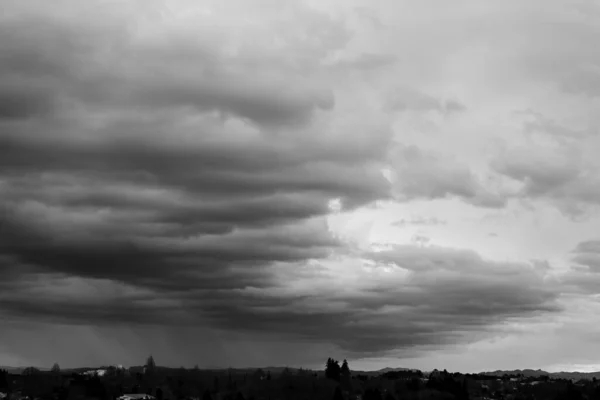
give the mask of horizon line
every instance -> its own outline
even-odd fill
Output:
[[[481,374],[503,372],[511,372],[538,371],[550,374],[571,373],[591,374],[596,373],[600,373],[600,366],[598,369],[587,371],[575,369],[573,370],[566,370],[564,369],[553,371],[547,369],[537,368],[492,369],[475,372],[467,372],[446,370],[450,373],[471,374]],[[212,366],[198,366],[198,370],[236,370],[283,369],[287,368],[295,370],[300,370],[300,369],[317,372],[322,370],[309,367],[272,366],[253,367],[249,366],[224,367]],[[120,366],[126,369],[137,367],[144,367],[144,364],[136,365],[117,364],[95,366],[59,367],[63,370],[88,369],[99,369]],[[394,370],[395,369],[416,370],[429,373],[435,370],[444,371],[443,368],[424,369],[404,367],[385,367],[373,370],[367,369],[350,369],[354,372],[379,372],[388,369]],[[20,366],[0,365],[0,369],[24,369],[32,367],[41,370],[51,370],[53,367],[25,366]],[[156,366],[161,368],[193,370],[196,366],[187,367],[181,366],[157,365]]]

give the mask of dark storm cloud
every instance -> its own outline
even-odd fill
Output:
[[[351,251],[329,231],[324,219],[330,212],[329,201],[339,199],[343,210],[351,210],[399,195],[402,200],[456,196],[474,204],[500,208],[504,200],[485,191],[475,175],[467,168],[412,146],[400,149],[395,160],[399,179],[393,186],[381,175],[391,144],[390,134],[350,123],[343,127],[330,114],[336,104],[327,80],[306,73],[318,71],[323,58],[345,41],[345,33],[330,27],[281,37],[292,63],[280,49],[225,48],[217,35],[158,36],[133,24],[83,13],[75,18],[45,17],[35,13],[14,15],[0,24],[0,88],[6,88],[0,98],[0,272],[0,317],[76,324],[201,326],[252,333],[268,331],[278,335],[338,344],[354,354],[450,343],[508,319],[556,311],[556,292],[547,291],[540,277],[523,266],[490,263],[469,252],[403,246],[381,253],[362,254],[363,261],[378,264],[374,271],[363,272],[362,265],[331,269],[314,263],[336,262]],[[419,100],[409,107],[425,110],[459,111],[459,103]],[[374,58],[361,66],[387,63],[389,59]],[[393,263],[391,275],[382,275],[382,270]],[[317,43],[313,52],[305,42]]]
[[[256,334],[269,331],[294,340],[309,340],[319,343],[334,343],[350,354],[357,356],[384,354],[392,350],[410,352],[419,347],[436,347],[469,340],[477,332],[492,333],[495,325],[543,314],[562,311],[557,302],[560,292],[535,265],[499,263],[484,260],[474,252],[432,247],[396,246],[385,251],[363,254],[364,260],[372,263],[374,270],[355,269],[352,263],[336,271],[302,263],[274,265],[249,272],[252,278],[264,272],[263,285],[250,283],[244,287],[218,286],[189,288],[185,291],[163,287],[159,297],[154,297],[154,292],[121,292],[118,296],[111,292],[102,298],[91,296],[73,301],[58,287],[47,294],[36,292],[36,282],[22,283],[14,294],[0,296],[3,312],[14,316],[43,318],[78,324],[136,324],[190,326],[207,325],[220,329]],[[339,290],[336,283],[339,279],[346,288]],[[219,278],[206,276],[213,282]],[[350,260],[340,260],[341,266]]]
[[[4,119],[11,120],[25,119],[38,116],[50,112],[52,105],[52,99],[47,97],[43,91],[35,88],[30,88],[19,85],[19,88],[5,84],[0,87],[0,120]]]
[[[327,82],[311,79],[283,62],[278,51],[250,51],[242,46],[234,55],[223,51],[220,43],[164,31],[167,41],[157,40],[152,32],[131,30],[130,21],[102,11],[96,19],[73,4],[79,18],[63,18],[60,12],[43,16],[26,5],[1,23],[0,106],[0,267],[4,273],[1,307],[4,314],[32,318],[39,316],[74,323],[159,323],[202,324],[197,318],[211,303],[214,310],[224,309],[215,290],[227,291],[226,299],[244,301],[235,291],[246,287],[265,288],[273,287],[275,266],[325,258],[343,246],[330,232],[323,218],[330,213],[329,202],[338,198],[346,211],[392,196],[389,183],[380,173],[390,140],[387,132],[374,132],[364,127],[337,127],[326,114],[335,104]],[[162,305],[127,295],[97,299],[62,298],[59,291],[39,292],[41,287],[59,287],[74,277],[80,284],[106,282],[145,290],[146,300],[156,297],[166,302]],[[320,48],[298,50],[317,69],[319,54],[340,41],[333,25],[310,33],[323,41]],[[225,326],[236,315],[224,313],[210,317]],[[179,301],[186,301],[197,315],[178,312]],[[317,28],[324,22],[311,13]],[[101,294],[110,289],[101,284]]]
[[[334,159],[344,157],[345,150],[338,154],[332,149],[332,160],[322,159],[311,160],[309,156],[303,160],[295,158],[291,150],[283,149],[279,152],[257,149],[250,145],[244,150],[235,145],[228,149],[221,149],[198,143],[196,152],[193,146],[181,151],[167,148],[161,151],[158,145],[140,142],[137,147],[127,144],[119,146],[118,142],[99,149],[88,146],[69,148],[30,143],[15,138],[4,141],[1,164],[5,171],[16,173],[25,170],[31,173],[42,170],[63,173],[76,168],[75,176],[85,171],[97,179],[114,177],[123,180],[145,180],[150,184],[196,193],[203,192],[208,200],[223,200],[223,196],[250,196],[266,198],[270,196],[283,198],[282,193],[311,193],[324,199],[340,197],[346,207],[350,209],[373,200],[389,196],[386,181],[375,168],[365,169],[358,165],[350,165]],[[297,207],[305,207],[308,215],[311,206],[315,214],[323,214],[322,206],[309,201],[305,206],[297,203]],[[254,209],[259,205],[246,204]],[[293,152],[298,153],[298,147]]]
[[[172,43],[143,42],[118,21],[86,27],[84,21],[63,21],[26,16],[3,24],[1,83],[29,82],[40,90],[18,85],[7,91],[0,138],[2,253],[45,270],[94,278],[105,278],[157,287],[237,286],[266,284],[267,275],[232,272],[232,267],[255,268],[277,261],[294,261],[327,256],[339,244],[328,232],[326,226],[313,220],[329,213],[328,200],[339,198],[347,210],[390,196],[389,185],[378,171],[379,159],[385,152],[386,141],[370,140],[366,147],[362,133],[346,146],[347,137],[328,137],[327,126],[303,126],[317,108],[328,110],[334,103],[327,86],[306,85],[301,74],[286,73],[287,82],[257,69],[251,56],[223,56],[217,44],[178,40]],[[269,127],[264,130],[239,122],[230,124],[229,114]],[[192,278],[196,270],[204,271],[198,279]],[[217,117],[205,113],[212,110],[222,113]],[[280,132],[278,125],[293,125]]]
[[[96,324],[100,325],[108,323],[112,325],[151,325],[174,324],[181,326],[189,325],[187,319],[177,318],[175,307],[158,307],[153,304],[149,306],[139,306],[128,299],[123,303],[106,302],[99,304],[87,304],[80,301],[76,303],[51,300],[47,302],[35,301],[31,299],[9,299],[0,301],[1,307],[11,311],[11,319],[22,320],[35,320],[41,322],[46,322],[62,324]],[[199,321],[191,321],[196,325]]]
[[[561,308],[556,302],[559,295],[553,288],[551,283],[544,280],[543,275],[527,264],[498,263],[485,260],[472,251],[431,247],[397,246],[388,250],[371,253],[365,257],[391,268],[391,272],[382,273],[382,280],[374,287],[369,296],[358,296],[361,307],[373,310],[391,307],[387,318],[397,317],[398,323],[396,329],[402,330],[401,326],[418,327],[426,336],[427,345],[457,339],[450,332],[458,333],[459,339],[464,333],[468,337],[469,332],[487,329],[494,324],[514,318],[528,317],[539,313],[558,312]],[[395,281],[392,274],[399,269],[407,271],[402,283]],[[382,319],[380,329],[385,332]]]
[[[47,109],[53,101],[72,100],[98,107],[147,109],[191,107],[200,112],[215,111],[232,114],[263,124],[305,123],[315,109],[332,109],[333,97],[330,91],[310,85],[291,87],[276,76],[267,77],[245,60],[230,59],[220,53],[217,47],[200,46],[188,40],[167,44],[144,43],[136,46],[135,39],[125,26],[106,26],[102,29],[91,29],[73,21],[63,25],[49,18],[32,17],[31,19],[4,21],[0,28],[0,34],[4,39],[0,48],[2,55],[1,85],[4,89],[0,104],[0,115],[10,118],[28,117],[31,113]],[[20,82],[8,91],[6,87],[10,82]]]
[[[349,266],[339,271],[340,277],[332,276],[327,281],[315,271],[312,280],[320,296],[311,299],[311,290],[275,296],[269,289],[238,292],[239,297],[220,299],[210,312],[228,328],[244,331],[261,330],[292,333],[318,341],[338,343],[344,350],[358,354],[380,353],[395,349],[408,349],[413,346],[443,345],[459,340],[468,340],[470,333],[491,329],[493,325],[513,319],[525,318],[544,313],[554,313],[562,310],[556,301],[559,295],[551,283],[545,281],[544,276],[534,265],[497,263],[484,260],[474,252],[431,247],[397,246],[386,251],[364,254],[365,260],[376,262],[375,270],[368,272],[353,269]],[[337,291],[331,284],[337,279],[355,279],[360,280],[349,290]],[[392,271],[382,271],[388,265],[393,265]],[[281,287],[285,288],[285,281],[281,281]],[[211,294],[213,299],[219,295]]]
[[[230,228],[224,231],[204,232],[201,218],[193,222],[191,227],[186,227],[184,221],[169,222],[164,215],[155,215],[155,221],[132,220],[127,217],[111,217],[110,212],[100,216],[100,221],[84,221],[80,224],[76,213],[64,214],[62,218],[52,216],[53,209],[31,207],[22,209],[12,208],[3,213],[0,250],[26,263],[53,271],[94,278],[108,278],[126,282],[162,287],[178,286],[182,288],[201,286],[261,285],[268,284],[264,275],[257,271],[249,276],[233,272],[231,268],[235,266],[251,268],[277,261],[294,261],[327,256],[339,243],[328,235],[322,224],[305,225],[295,224],[286,226],[282,224],[266,229],[233,230],[249,223],[242,218],[238,226],[235,221],[229,220]],[[206,282],[194,282],[193,271],[202,271],[212,278]],[[168,226],[153,229],[152,222]],[[209,225],[214,221],[214,215],[206,221]]]

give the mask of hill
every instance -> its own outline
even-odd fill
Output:
[[[4,366],[0,366],[0,369],[5,370],[9,373],[12,374],[22,374],[23,370],[24,370],[29,367],[18,367]],[[39,370],[43,372],[46,372],[52,370],[49,368],[43,368],[35,367]]]
[[[385,373],[389,372],[406,371],[410,371],[414,369],[406,368],[393,368],[387,367],[376,371],[372,371],[372,372]]]
[[[536,370],[528,369],[520,370],[499,370],[491,372],[483,372],[482,374],[495,376],[512,375],[522,375],[526,377],[533,377],[535,378],[544,376],[548,376],[552,378],[559,379],[569,379],[574,380],[587,379],[591,380],[595,377],[596,379],[600,379],[600,371],[594,372],[579,372],[575,371],[571,372],[559,372],[551,373],[540,369]]]
[[[514,375],[522,375],[526,377],[532,377],[551,376],[551,373],[544,371],[540,369],[537,370],[527,369],[522,370],[518,369],[516,370],[498,370],[491,372],[482,372],[482,374],[493,376]]]

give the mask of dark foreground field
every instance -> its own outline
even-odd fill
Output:
[[[576,400],[581,399],[600,399],[600,385],[595,378],[574,380],[547,375],[542,372],[535,374],[512,373],[464,374],[433,370],[430,374],[415,370],[384,370],[376,372],[350,371],[347,362],[341,365],[330,358],[324,371],[281,368],[210,370],[180,368],[176,369],[154,366],[123,368],[111,367],[92,369],[60,370],[57,365],[52,370],[44,371],[34,368],[2,370],[0,374],[0,398],[7,400],[19,400],[27,398],[34,400],[114,400],[126,394],[145,394],[158,400],[189,400],[193,399],[212,400],[243,399],[294,400],[407,399],[455,399],[459,400],[494,399]]]

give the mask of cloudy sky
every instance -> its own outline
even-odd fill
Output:
[[[209,367],[285,365],[321,368],[327,357],[347,358],[354,369],[376,369],[388,366],[470,371],[538,367],[552,371],[600,369],[597,316],[600,311],[600,51],[600,8],[595,1],[523,0],[492,1],[470,0],[296,0],[93,0],[3,0],[0,25],[0,365],[49,367],[56,361],[63,367],[142,363],[151,352],[160,365]]]

